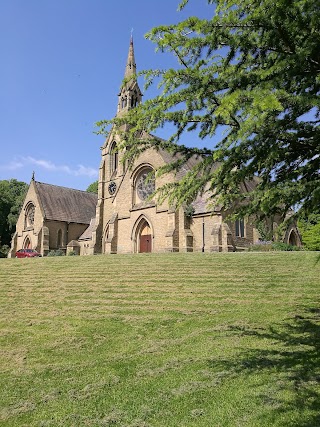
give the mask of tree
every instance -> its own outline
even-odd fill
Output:
[[[320,77],[320,10],[318,2],[311,0],[237,0],[208,0],[211,19],[189,18],[175,25],[156,27],[145,36],[157,45],[159,51],[172,53],[177,59],[177,69],[143,71],[146,81],[146,88],[159,79],[160,94],[130,110],[126,115],[98,123],[101,133],[113,132],[121,133],[122,140],[119,149],[125,150],[125,160],[133,161],[140,153],[150,147],[163,148],[176,155],[176,161],[160,169],[158,175],[181,168],[188,158],[198,155],[202,160],[177,183],[169,184],[157,190],[159,199],[168,198],[170,203],[180,204],[190,201],[207,186],[212,191],[213,203],[235,208],[238,216],[256,214],[261,219],[280,213],[283,219],[292,207],[298,206],[300,212],[312,212],[320,201],[320,128],[319,99]],[[191,131],[205,143],[212,144],[207,148],[189,148],[180,143],[180,136]],[[176,128],[167,142],[149,135],[169,123]],[[255,182],[255,189],[245,194],[239,190],[243,182]],[[213,139],[221,134],[222,129],[223,133],[215,145]],[[189,1],[183,0],[180,9]]]
[[[26,183],[18,181],[15,179],[11,179],[9,180],[4,180],[0,181],[0,245],[10,245],[12,235],[14,231],[15,227],[20,211],[21,207],[23,203],[28,186]]]
[[[86,190],[88,192],[97,194],[98,192],[98,181],[94,181],[96,182],[91,183]]]

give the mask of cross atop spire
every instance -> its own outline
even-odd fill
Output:
[[[128,56],[126,65],[125,74],[125,78],[131,77],[132,76],[136,74],[136,66],[134,54],[133,38],[132,31],[131,32],[130,42]]]

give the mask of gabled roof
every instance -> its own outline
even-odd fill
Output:
[[[92,232],[94,231],[95,227],[95,222],[96,218],[94,217],[92,218],[91,219],[90,224],[83,233],[78,239],[79,241],[81,240],[85,240],[92,239]]]
[[[43,211],[45,219],[52,220],[84,224],[90,224],[91,217],[95,216],[97,200],[97,195],[89,192],[43,183],[35,181],[34,182]]]
[[[195,154],[185,162],[177,172],[176,175],[176,179],[179,180],[189,171],[195,166],[202,160],[201,156]],[[178,160],[182,157],[180,153],[178,153],[174,155],[165,150],[161,148],[158,151],[165,163],[169,164],[174,162]]]

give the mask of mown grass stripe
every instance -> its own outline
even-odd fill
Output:
[[[0,424],[6,426],[40,426],[44,427],[75,426],[205,426],[259,426],[320,425],[318,406],[320,394],[319,338],[320,334],[319,283],[320,262],[316,253],[292,253],[175,254],[45,258],[30,260],[0,260]]]

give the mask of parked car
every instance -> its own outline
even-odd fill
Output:
[[[37,257],[41,257],[42,255],[36,251],[32,249],[21,249],[16,252],[16,258],[20,258]]]

